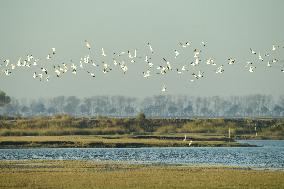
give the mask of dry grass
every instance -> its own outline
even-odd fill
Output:
[[[32,161],[0,161],[0,188],[63,188],[74,189],[89,188],[108,189],[113,188],[117,189],[140,188],[150,189],[157,188],[167,189],[180,188],[244,188],[271,189],[284,188],[284,171],[260,170],[251,170],[235,168],[205,167],[171,166],[149,165],[136,165],[122,164],[107,162],[102,163],[89,161]]]

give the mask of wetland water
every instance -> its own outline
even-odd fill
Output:
[[[40,160],[83,160],[106,161],[110,161],[146,164],[152,163],[157,164],[175,164],[198,165],[235,166],[255,168],[284,169],[284,140],[242,140],[241,143],[246,143],[258,145],[260,147],[187,147],[153,148],[45,148],[23,149],[0,149],[0,160],[31,160],[35,159]]]

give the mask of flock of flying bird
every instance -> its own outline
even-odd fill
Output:
[[[57,56],[56,48],[51,48],[44,61],[37,58],[30,54],[23,58],[18,59],[17,63],[11,63],[9,59],[1,58],[0,61],[0,76],[10,76],[15,69],[25,67],[30,68],[34,67],[39,69],[33,73],[33,78],[42,81],[49,81],[52,72],[54,72],[56,77],[59,78],[63,77],[65,73],[69,71],[73,74],[76,75],[79,70],[84,71],[92,77],[95,78],[96,76],[95,72],[90,67],[94,67],[99,69],[106,74],[112,71],[116,67],[120,69],[124,75],[127,73],[130,64],[133,64],[137,62],[145,62],[146,70],[141,73],[144,78],[148,78],[153,75],[152,73],[159,75],[164,75],[170,72],[175,72],[178,74],[182,74],[186,72],[190,73],[190,81],[193,82],[204,77],[204,72],[200,70],[199,65],[203,64],[210,66],[215,66],[214,71],[216,74],[220,74],[224,73],[224,64],[220,65],[216,65],[214,58],[211,57],[207,59],[202,63],[200,56],[207,44],[202,41],[199,48],[193,48],[191,52],[193,56],[193,60],[183,65],[173,66],[177,64],[173,64],[164,57],[161,57],[161,61],[159,65],[155,65],[152,60],[153,57],[156,53],[149,42],[146,45],[148,53],[144,56],[138,56],[137,49],[124,51],[117,53],[116,52],[112,53],[112,63],[107,63],[104,61],[98,62],[94,60],[90,54],[94,53],[92,46],[86,39],[85,42],[85,46],[89,52],[88,54],[81,58],[77,64],[70,60],[70,63],[54,64],[52,60]],[[273,58],[273,53],[284,47],[280,47],[279,45],[272,45],[272,47],[266,54],[257,53],[254,49],[250,48],[250,53],[260,62],[268,62],[264,66],[271,67],[279,62],[278,58]],[[190,42],[184,42],[186,43],[179,42],[177,49],[174,50],[172,55],[175,60],[177,60],[181,52],[185,52],[181,49],[189,48],[192,46]],[[253,61],[247,61],[244,67],[251,73],[255,71],[256,65]],[[235,58],[228,58],[227,65],[232,65],[237,63]],[[101,57],[106,57],[110,55],[105,52],[104,48],[101,48]],[[43,61],[52,66],[52,71],[39,62]],[[167,90],[166,85],[163,84],[161,91],[164,92]],[[284,73],[284,68],[279,70]]]

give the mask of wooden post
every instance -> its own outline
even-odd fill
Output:
[[[255,135],[257,138],[257,129],[255,125]]]

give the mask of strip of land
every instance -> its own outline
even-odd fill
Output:
[[[135,135],[120,135],[100,136],[94,135],[90,136],[80,135],[70,135],[66,136],[12,136],[0,137],[0,148],[127,148],[150,147],[215,147],[247,147],[254,146],[249,144],[239,143],[235,142],[224,137],[215,137],[196,136],[187,136],[191,139],[184,140],[184,137],[182,136],[149,135],[145,136]]]
[[[60,147],[100,148],[125,147],[184,147],[188,146],[195,147],[209,146],[220,147],[226,146],[230,147],[241,146],[251,146],[247,144],[240,144],[235,141],[238,139],[284,139],[284,118],[259,118],[255,119],[249,118],[235,118],[225,119],[221,118],[211,119],[181,119],[177,118],[165,119],[147,119],[144,114],[140,114],[136,117],[132,118],[89,117],[74,117],[67,115],[61,115],[41,117],[0,117],[0,148],[11,148]]]
[[[25,189],[36,188],[57,188],[76,189],[85,188],[108,189],[124,189],[133,188],[146,189],[161,188],[165,189],[182,188],[236,188],[234,189],[244,188],[273,189],[284,188],[284,171],[278,170],[252,170],[243,168],[225,167],[196,167],[173,165],[168,166],[154,165],[136,165],[123,163],[105,162],[83,161],[27,160],[29,161],[0,161],[0,188],[21,188]]]

